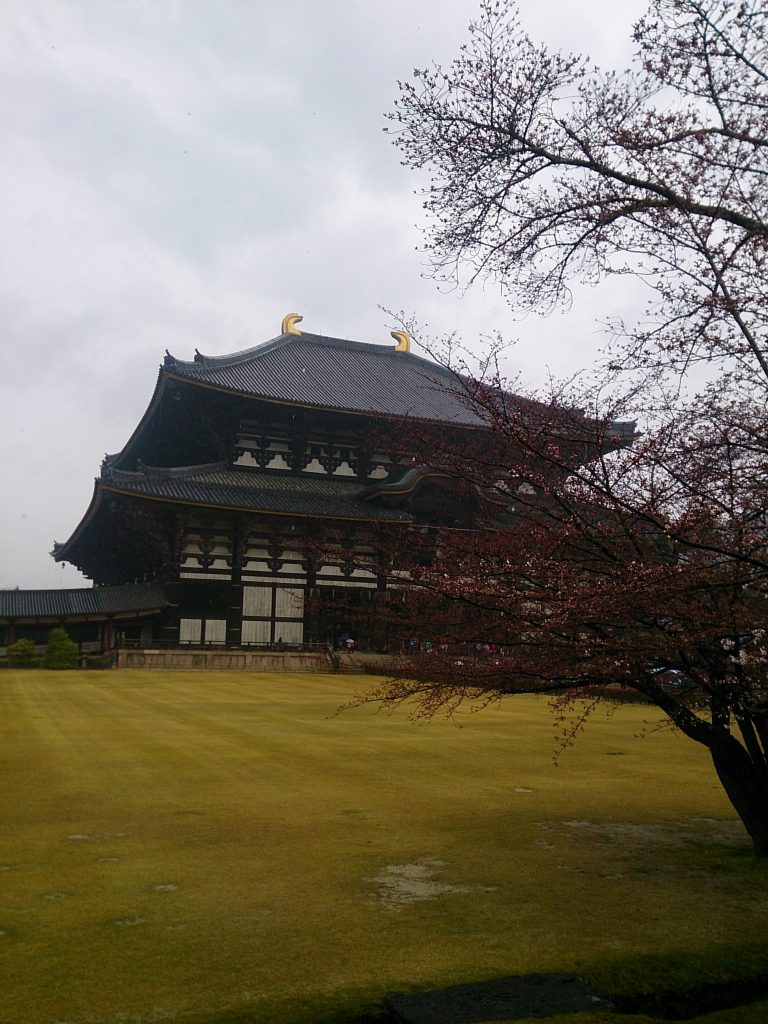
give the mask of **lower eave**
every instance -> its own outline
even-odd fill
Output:
[[[185,506],[233,513],[272,516],[286,518],[303,518],[333,521],[358,522],[394,522],[408,525],[413,520],[404,518],[393,519],[379,517],[373,514],[356,516],[339,514],[316,513],[292,510],[276,510],[236,504],[211,503],[199,500],[140,494],[134,491],[109,485],[104,487],[104,491],[140,500],[168,505]]]
[[[154,495],[146,494],[128,487],[123,487],[96,479],[91,501],[84,516],[68,540],[55,544],[51,554],[56,562],[71,561],[70,553],[95,520],[103,501],[111,495],[140,502],[169,507],[203,509],[231,514],[260,515],[284,519],[296,518],[330,522],[369,523],[389,522],[395,525],[411,525],[413,518],[403,513],[398,514],[373,508],[369,515],[361,510],[359,515],[317,512],[293,509],[262,508],[255,504],[213,502],[187,497]]]

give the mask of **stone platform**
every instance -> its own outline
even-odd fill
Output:
[[[115,667],[119,669],[143,669],[221,671],[238,671],[258,673],[281,673],[326,672],[362,673],[379,669],[385,674],[392,665],[391,655],[361,652],[334,652],[333,660],[325,649],[305,650],[226,649],[222,647],[198,648],[168,648],[120,649],[115,652]]]

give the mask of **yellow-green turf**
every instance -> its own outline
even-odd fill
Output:
[[[405,708],[388,715],[366,705],[334,716],[335,708],[374,681],[369,677],[126,672],[0,672],[0,830],[0,1021],[16,1024],[109,1024],[173,1020],[222,1024],[315,1022],[374,1008],[387,991],[405,991],[535,971],[577,971],[610,993],[681,987],[758,972],[768,967],[768,871],[755,859],[702,749],[666,730],[636,737],[659,717],[653,709],[632,704],[593,718],[574,748],[553,765],[554,725],[545,699],[515,698],[475,715],[414,726]]]

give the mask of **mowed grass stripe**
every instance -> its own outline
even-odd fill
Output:
[[[605,969],[639,953],[759,941],[767,932],[764,878],[733,852],[743,840],[705,758],[691,744],[665,732],[635,740],[650,709],[623,707],[613,722],[598,718],[558,769],[552,765],[553,732],[545,701],[524,698],[464,719],[465,729],[443,720],[417,728],[402,710],[390,716],[365,707],[336,716],[336,707],[372,680],[343,677],[159,673],[6,673],[0,679],[0,734],[3,750],[1,863],[0,946],[5,971],[2,1021],[28,1022],[154,1019],[239,1005],[259,1009],[255,1020],[291,1022],[327,1006],[359,1006],[389,990],[540,969]],[[414,901],[392,902],[403,879]]]

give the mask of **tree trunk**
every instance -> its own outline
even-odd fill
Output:
[[[712,742],[708,744],[715,769],[726,793],[752,839],[757,856],[768,856],[768,792],[759,771],[744,748],[731,734],[724,730],[717,730]]]

